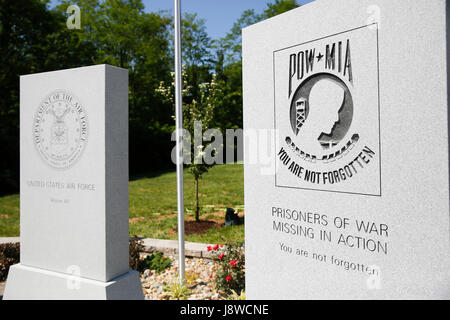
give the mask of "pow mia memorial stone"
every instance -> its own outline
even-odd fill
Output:
[[[138,273],[129,270],[128,245],[128,76],[127,70],[105,65],[87,67],[22,76],[20,80],[20,116],[21,188],[20,192],[21,208],[21,263],[10,268],[3,299],[144,299]]]
[[[450,298],[450,288],[448,116],[448,46],[446,1],[392,0],[319,0],[243,30],[244,124],[246,136],[250,132],[273,131],[271,141],[263,141],[264,135],[259,135],[259,153],[267,146],[272,160],[268,165],[251,163],[255,156],[248,144],[245,156],[246,258],[246,288],[249,299],[391,299]]]

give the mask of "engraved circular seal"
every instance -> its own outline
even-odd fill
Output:
[[[357,144],[360,138],[359,133],[350,131],[354,116],[354,101],[350,83],[334,74],[324,72],[320,72],[305,79],[298,87],[291,99],[289,111],[289,118],[292,131],[294,135],[286,137],[285,141],[301,158],[305,158],[309,161],[329,163],[346,156],[351,149]]]
[[[295,135],[304,140],[313,140],[312,147],[319,146],[314,149],[326,152],[339,144],[347,134],[351,126],[353,118],[354,108],[352,95],[350,89],[343,80],[334,75],[326,73],[318,73],[308,78],[300,84],[295,93],[292,100],[290,110],[290,117],[292,129]]]
[[[82,103],[71,93],[64,90],[57,90],[46,96],[39,105],[34,117],[32,132],[35,146],[39,154],[46,164],[53,168],[63,170],[72,167],[79,159],[83,152],[87,143],[88,135],[88,121],[86,111]]]

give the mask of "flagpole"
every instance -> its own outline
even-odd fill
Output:
[[[177,182],[178,226],[179,271],[180,283],[185,281],[185,241],[184,237],[185,233],[184,224],[184,201],[183,178],[183,142],[182,129],[183,125],[182,102],[182,65],[181,42],[181,9],[180,0],[174,0],[174,8],[175,50],[175,104],[176,126],[176,154]]]

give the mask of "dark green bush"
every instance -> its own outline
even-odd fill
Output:
[[[148,269],[156,271],[157,273],[161,273],[172,265],[172,262],[170,258],[166,258],[161,252],[156,252],[148,256],[143,260],[141,261],[141,265],[140,269],[143,270]]]
[[[5,244],[0,244],[0,281],[2,281],[6,280],[8,274],[9,268],[11,265],[16,264],[20,262],[20,244],[18,243],[9,243]]]
[[[129,265],[130,269],[140,271],[140,266],[141,262],[140,257],[140,252],[142,252],[144,248],[142,240],[140,240],[136,235],[135,237],[130,239],[129,246]]]

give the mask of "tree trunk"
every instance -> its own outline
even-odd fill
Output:
[[[196,205],[195,218],[198,223],[200,221],[199,214],[199,209],[200,211],[199,204],[199,179],[197,178],[195,178],[195,203]]]

